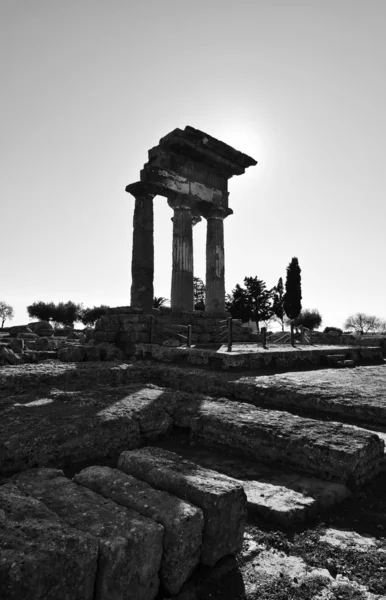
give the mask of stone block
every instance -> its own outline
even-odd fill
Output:
[[[84,347],[85,351],[85,360],[90,361],[99,361],[101,358],[101,352],[99,347],[98,346],[90,345],[91,346],[86,346]]]
[[[384,452],[384,444],[376,434],[365,430],[355,430],[351,427],[335,422],[325,422],[304,418],[282,411],[262,409],[243,403],[223,400],[217,401],[192,399],[190,404],[181,405],[174,415],[175,424],[189,422],[194,435],[205,442],[220,447],[235,449],[252,458],[261,461],[291,466],[299,470],[321,478],[337,480],[351,487],[356,487],[370,480],[379,473]]]
[[[136,323],[132,324],[131,329],[131,331],[142,332],[143,332],[149,331],[149,324],[145,322],[141,322],[143,323]]]
[[[123,306],[121,307],[114,307],[106,309],[106,310],[107,315],[111,315],[130,314],[142,314],[143,311],[142,308],[127,306]]]
[[[139,343],[150,343],[150,332],[133,332],[133,334],[135,337],[135,341]]]
[[[86,353],[84,346],[70,346],[66,347],[60,349],[57,354],[58,359],[64,362],[81,362],[85,359]],[[36,354],[39,355],[38,351]]]
[[[124,324],[125,325],[133,323],[139,323],[140,315],[138,314],[119,314],[118,317],[119,322]]]
[[[7,600],[92,600],[94,596],[94,587],[97,567],[98,551],[98,543],[95,538],[70,526],[36,498],[28,496],[11,482],[0,486],[0,598]]]
[[[96,330],[94,336],[95,341],[98,342],[106,342],[107,340],[107,333],[103,331],[99,330]]]
[[[55,350],[51,351],[35,351],[35,356],[37,361],[49,360],[53,360],[57,358],[58,352]]]
[[[48,479],[38,470],[33,469],[14,477],[16,485],[23,491],[42,501],[47,507],[58,515],[71,526],[90,535],[98,542],[99,550],[98,568],[95,589],[95,600],[132,598],[136,600],[152,600],[157,594],[159,586],[158,573],[162,557],[164,530],[162,526],[132,510],[118,505],[114,502],[106,499],[88,488],[81,486],[66,478],[60,476]]]
[[[147,447],[139,450],[124,452],[119,457],[118,468],[125,472],[145,481],[156,488],[169,492],[201,508],[204,515],[203,545],[201,557],[201,562],[208,565],[213,565],[222,557],[241,549],[246,518],[246,496],[242,486],[234,480],[213,470],[205,469],[189,461],[183,459],[175,453],[153,447]]]
[[[161,583],[167,592],[175,595],[191,574],[199,561],[201,550],[204,520],[202,510],[166,492],[154,489],[148,484],[118,470],[107,467],[94,466],[85,469],[75,476],[75,481],[79,484],[87,487],[119,504],[135,510],[144,516],[148,517],[161,524],[165,528],[164,543],[164,549],[160,572]]]
[[[90,461],[119,454],[122,450],[139,447],[141,441],[140,418],[135,418],[124,402],[112,402],[107,405],[102,399],[96,402],[90,402],[86,395],[84,399],[75,397],[70,407],[64,403],[50,400],[27,407],[23,405],[16,406],[11,410],[3,411],[0,420],[0,476],[33,467],[51,465],[64,466],[83,461]],[[165,412],[159,411],[163,421],[158,425],[161,431],[171,426]],[[152,434],[151,427],[157,428],[149,418],[149,424],[143,423],[144,434]],[[156,420],[155,411],[148,410]],[[91,375],[94,379],[98,376],[95,372]]]
[[[113,331],[110,331],[106,332],[106,341],[109,342],[115,342],[117,336],[117,332]]]
[[[22,353],[24,350],[25,343],[23,339],[17,338],[11,338],[9,341],[9,348],[15,353]]]
[[[24,362],[22,358],[22,357],[17,354],[12,350],[9,348],[5,346],[0,346],[0,365],[16,365],[20,364]]]

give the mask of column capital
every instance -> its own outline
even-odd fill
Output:
[[[190,210],[192,212],[199,214],[199,212],[196,208],[196,204],[194,200],[188,196],[180,194],[182,195],[179,195],[168,196],[167,200],[168,204],[173,210],[180,209]]]
[[[155,195],[155,194],[151,192],[146,184],[147,183],[140,182],[136,182],[126,186],[125,191],[131,194],[134,198],[143,197],[148,197],[149,199],[153,199]]]
[[[200,205],[200,214],[206,219],[224,219],[229,215],[233,214],[233,210],[229,208],[226,208],[215,205],[210,205],[208,202],[208,206],[204,206]]]

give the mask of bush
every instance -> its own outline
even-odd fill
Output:
[[[343,334],[343,330],[337,327],[336,327],[330,326],[332,327],[325,327],[324,331],[322,332],[327,334],[329,333],[338,334]]]
[[[294,324],[296,328],[302,325],[307,328],[311,330],[319,328],[322,322],[322,317],[317,309],[302,309],[298,317],[294,318]]]
[[[94,306],[93,308],[87,308],[82,311],[81,322],[87,327],[94,326],[96,321],[102,316],[106,314],[106,311],[109,307],[105,305],[102,305],[98,307]]]

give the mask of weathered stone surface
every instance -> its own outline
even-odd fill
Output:
[[[72,346],[61,348],[58,352],[58,359],[64,362],[80,362],[84,360],[86,356],[86,352],[84,346],[76,345],[77,346]]]
[[[30,329],[36,334],[41,337],[50,337],[54,335],[54,329],[51,324],[47,321],[37,321],[39,322],[29,324]]]
[[[323,422],[296,416],[286,412],[262,409],[243,403],[224,400],[215,401],[199,399],[192,399],[190,405],[186,402],[179,407],[174,416],[175,424],[182,426],[190,426],[195,436],[216,446],[232,448],[242,452],[247,456],[270,463],[280,463],[317,476],[323,479],[333,479],[346,483],[349,487],[360,485],[369,480],[379,473],[384,452],[384,442],[374,433],[361,429],[355,429],[336,422]]]
[[[29,325],[20,325],[18,326],[11,326],[7,328],[8,331],[11,336],[13,336],[17,335],[21,333],[32,333],[32,330]]]
[[[106,499],[87,488],[79,485],[64,477],[59,476],[49,479],[45,477],[46,473],[39,470],[31,470],[14,477],[15,484],[23,491],[42,501],[47,506],[73,527],[85,532],[99,541],[99,557],[95,591],[96,600],[133,598],[140,600],[151,600],[156,596],[159,585],[158,571],[161,563],[164,531],[162,526],[125,507],[119,506],[113,501]]]
[[[37,499],[26,495],[14,484],[8,483],[0,486],[0,597],[4,600],[93,600],[94,586],[97,566],[98,544],[95,538],[71,527]]]
[[[121,401],[111,394],[105,398],[99,394],[95,396],[79,393],[73,397],[52,395],[39,398],[30,402],[5,405],[1,413],[0,424],[0,474],[10,473],[36,466],[63,466],[86,460],[96,459],[113,455],[125,449],[135,448],[139,446],[141,437],[140,429],[141,413],[137,405],[130,408],[130,394],[128,390]],[[143,426],[144,436],[149,435],[151,439],[157,426],[154,422],[158,415],[162,422],[159,427],[161,431],[170,427],[171,419],[164,411],[149,407],[145,409],[150,421],[144,419]],[[152,404],[151,396],[147,404]]]
[[[120,456],[118,463],[118,468],[125,472],[145,481],[157,488],[167,491],[202,508],[204,515],[203,545],[201,559],[204,564],[212,565],[225,555],[236,552],[241,548],[246,518],[246,497],[242,486],[234,480],[215,471],[204,469],[193,463],[185,460],[174,453],[157,448],[148,447],[132,452],[123,452]]]
[[[5,346],[6,345],[1,345],[0,348],[0,365],[14,365],[21,364],[23,363],[23,359],[18,355],[10,348]]]
[[[17,338],[11,338],[9,341],[9,348],[15,353],[19,353],[23,352],[25,343],[23,339]]]
[[[202,533],[204,522],[202,511],[188,502],[182,500],[166,492],[154,489],[146,483],[115,469],[95,466],[87,468],[75,476],[75,481],[79,484],[87,487],[104,496],[113,500],[119,504],[135,510],[141,514],[161,524],[165,528],[164,549],[160,573],[161,582],[166,590],[172,594],[176,594],[193,571],[199,560],[202,542]]]
[[[162,448],[173,451],[204,468],[213,469],[237,480],[244,488],[247,498],[249,512],[257,514],[264,518],[282,525],[292,527],[304,523],[310,518],[321,514],[350,496],[350,492],[346,486],[342,484],[305,476],[298,473],[280,469],[240,456],[199,445],[186,444],[186,436],[180,432],[171,438],[166,438],[158,443]]]

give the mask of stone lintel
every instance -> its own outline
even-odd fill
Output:
[[[202,183],[195,181],[191,181],[187,178],[174,171],[155,167],[146,166],[141,172],[141,182],[146,184],[146,189],[152,193],[168,197],[169,198],[178,195],[189,196],[194,200],[226,207],[228,206],[228,192],[214,187],[210,187]]]

